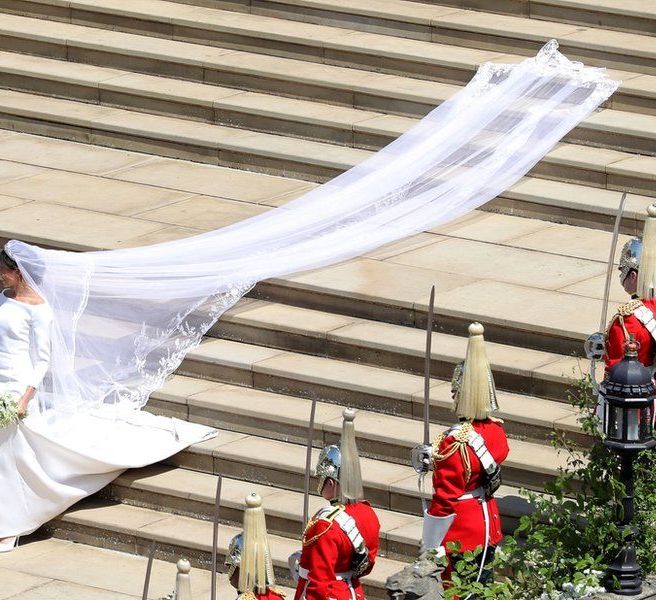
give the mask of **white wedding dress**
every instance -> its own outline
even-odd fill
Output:
[[[216,231],[159,245],[102,252],[77,253],[43,249],[13,239],[5,246],[29,283],[53,310],[50,367],[27,421],[0,432],[0,538],[32,530],[84,496],[98,490],[123,469],[158,461],[189,444],[214,434],[210,429],[153,416],[142,410],[151,394],[179,366],[188,351],[198,344],[223,312],[235,304],[258,281],[314,269],[358,256],[378,247],[449,222],[486,203],[522,178],[559,140],[593,112],[619,85],[601,70],[572,62],[558,52],[558,44],[552,40],[534,57],[513,65],[483,64],[469,84],[430,113],[398,139],[347,172],[280,207]]]
[[[213,429],[137,411],[128,418],[118,419],[113,405],[87,413],[71,414],[64,417],[53,418],[53,411],[48,408],[48,394],[37,395],[31,402],[30,414],[23,422],[0,430],[0,538],[30,533],[77,501],[99,490],[127,468],[138,467],[157,462],[196,442],[216,435]],[[48,304],[30,305],[10,298],[0,292],[0,390],[20,397],[29,385],[38,389],[48,369],[52,312]]]

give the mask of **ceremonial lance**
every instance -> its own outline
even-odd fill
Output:
[[[593,387],[593,393],[596,394],[598,390],[598,384],[596,376],[596,362],[603,359],[605,350],[605,332],[607,321],[607,316],[612,275],[614,268],[615,256],[623,212],[627,194],[626,192],[622,194],[615,219],[607,266],[605,284],[599,324],[599,330],[588,337],[584,345],[586,356],[590,361],[590,376]]]

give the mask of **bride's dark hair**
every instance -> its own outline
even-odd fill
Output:
[[[11,258],[7,252],[4,249],[0,251],[0,265],[10,270],[15,271],[19,270],[17,263]]]

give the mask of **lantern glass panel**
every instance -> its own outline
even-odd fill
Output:
[[[607,404],[607,414],[608,418],[607,425],[607,430],[606,434],[609,439],[618,440],[623,440],[624,412],[622,409],[612,404]]]
[[[628,408],[627,406],[625,413],[627,424],[627,434],[626,441],[638,441],[640,438],[640,420],[642,411],[638,408]]]
[[[640,440],[643,441],[649,440],[653,435],[653,406],[651,405],[641,409],[640,432]]]

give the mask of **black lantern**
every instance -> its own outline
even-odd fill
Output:
[[[634,506],[633,460],[638,452],[656,446],[656,441],[653,436],[654,401],[656,393],[651,370],[640,363],[638,359],[638,343],[630,339],[626,346],[624,359],[611,368],[600,388],[603,409],[602,415],[605,438],[604,444],[619,453],[621,462],[620,478],[625,487],[625,496],[622,501],[623,509],[619,519],[622,534],[626,534],[624,547],[608,569],[607,587],[617,594],[627,596],[640,594],[642,590],[641,572],[636,560],[635,546],[633,542],[636,532],[630,524],[633,518]]]

